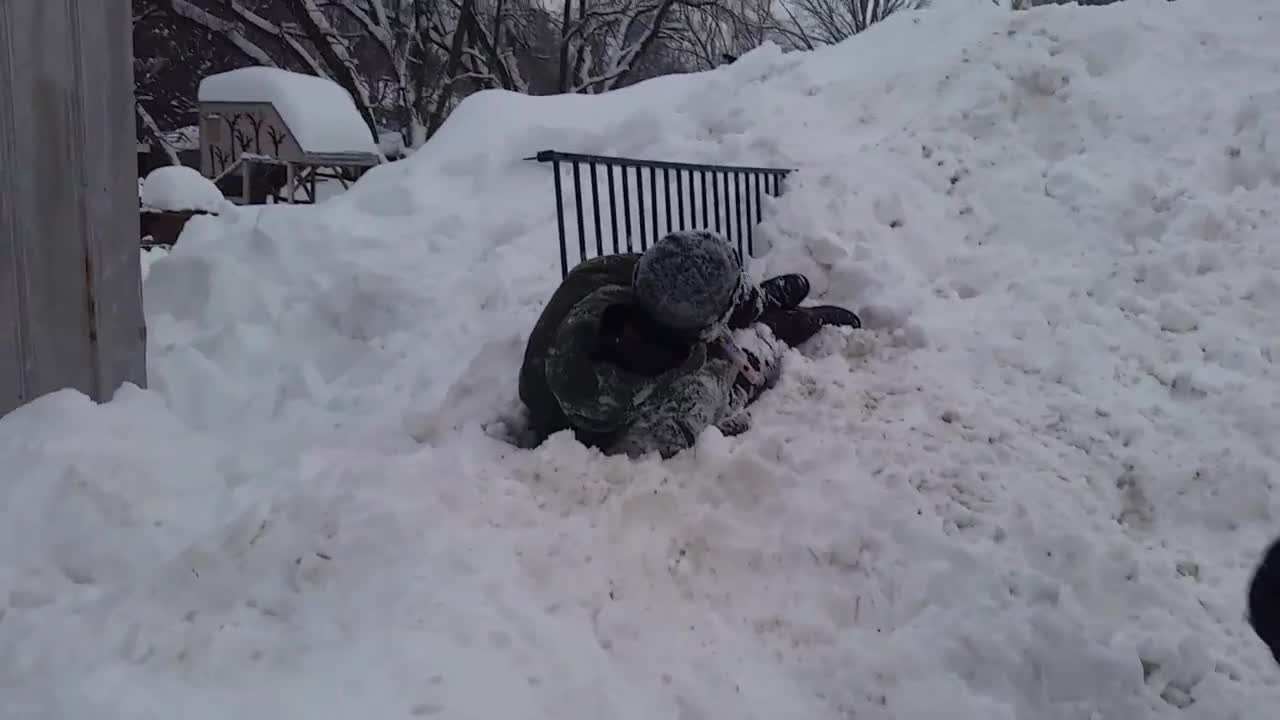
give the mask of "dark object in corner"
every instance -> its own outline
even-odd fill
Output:
[[[1276,539],[1268,549],[1254,575],[1249,588],[1248,601],[1249,621],[1256,634],[1267,645],[1276,661],[1280,664],[1280,539]]]

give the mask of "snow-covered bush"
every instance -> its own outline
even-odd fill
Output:
[[[140,198],[143,209],[157,211],[197,211],[217,214],[226,211],[233,206],[212,182],[194,169],[186,166],[173,165],[160,167],[152,171],[140,184]]]

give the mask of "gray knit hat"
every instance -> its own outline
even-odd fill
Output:
[[[681,231],[668,234],[644,252],[637,264],[633,279],[634,294],[639,305],[660,325],[685,333],[706,333],[727,319],[748,283],[740,263],[730,244],[716,234],[705,231]]]

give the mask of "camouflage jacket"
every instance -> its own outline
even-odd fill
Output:
[[[688,383],[680,384],[681,379],[700,374],[729,380],[710,383],[724,388],[701,401],[718,406],[683,410],[697,416],[717,417],[733,383],[733,372],[718,367],[726,363],[705,344],[678,337],[652,325],[635,306],[630,283],[640,254],[620,254],[588,260],[573,269],[553,294],[531,332],[520,373],[519,395],[529,412],[531,427],[539,443],[552,434],[571,427],[583,443],[607,448],[627,430],[632,437],[655,420],[647,417],[637,426],[642,414],[653,414],[656,406],[679,408],[694,400],[667,396],[687,394]],[[733,318],[731,325],[740,327],[753,323],[759,313],[760,299],[755,292]]]
[[[624,254],[591,259],[575,267],[552,295],[530,334],[519,379],[519,394],[530,415],[531,426],[540,442],[552,433],[573,427],[584,442],[598,445],[630,421],[639,399],[653,384],[654,378],[632,373],[605,359],[602,338],[609,317],[631,306],[631,279],[639,254]]]

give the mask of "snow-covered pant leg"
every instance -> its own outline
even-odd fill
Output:
[[[765,380],[758,386],[750,386],[742,380],[738,366],[721,356],[712,357],[696,371],[679,377],[655,391],[638,410],[636,420],[616,437],[605,450],[607,454],[626,454],[634,458],[656,451],[665,459],[691,446],[706,428],[715,425],[726,435],[736,435],[748,430],[752,421],[747,407],[778,380],[783,347],[758,325],[736,334],[736,338],[757,361],[756,369]]]
[[[797,347],[812,337],[820,331],[823,325],[822,319],[804,308],[793,309],[781,309],[768,311],[761,316],[760,323],[767,325],[778,339],[792,347]]]
[[[764,380],[759,385],[745,388],[747,395],[747,405],[751,404],[766,390],[774,386],[780,377],[782,356],[786,349],[785,339],[777,336],[770,325],[764,322],[759,322],[746,329],[736,331],[733,336],[734,342],[754,360],[754,366]],[[742,386],[742,377],[738,383]]]
[[[800,303],[808,297],[811,288],[808,279],[803,275],[794,273],[770,278],[760,283],[759,313],[753,317],[752,321],[766,324],[771,328],[775,336],[792,347],[796,347],[809,339],[826,325],[861,328],[861,321],[855,313],[841,307],[826,305],[799,308]]]
[[[717,358],[708,361],[701,369],[678,378],[655,392],[638,411],[636,420],[618,435],[606,450],[606,454],[626,454],[634,458],[656,451],[665,459],[692,445],[703,430],[724,420],[740,416],[747,402],[747,392],[734,386],[739,370],[729,361]]]
[[[759,288],[763,297],[762,312],[768,312],[772,310],[784,310],[798,307],[801,302],[807,298],[811,288],[810,283],[807,277],[798,273],[792,273],[769,278],[760,283]]]
[[[810,282],[804,275],[793,273],[767,279],[757,285],[744,276],[734,308],[728,322],[730,328],[737,330],[749,327],[771,312],[796,308],[810,293]]]
[[[770,327],[776,337],[790,346],[797,347],[815,335],[825,326],[833,326],[861,328],[861,319],[854,313],[838,306],[816,306],[799,308],[767,311],[761,315],[759,322]]]

